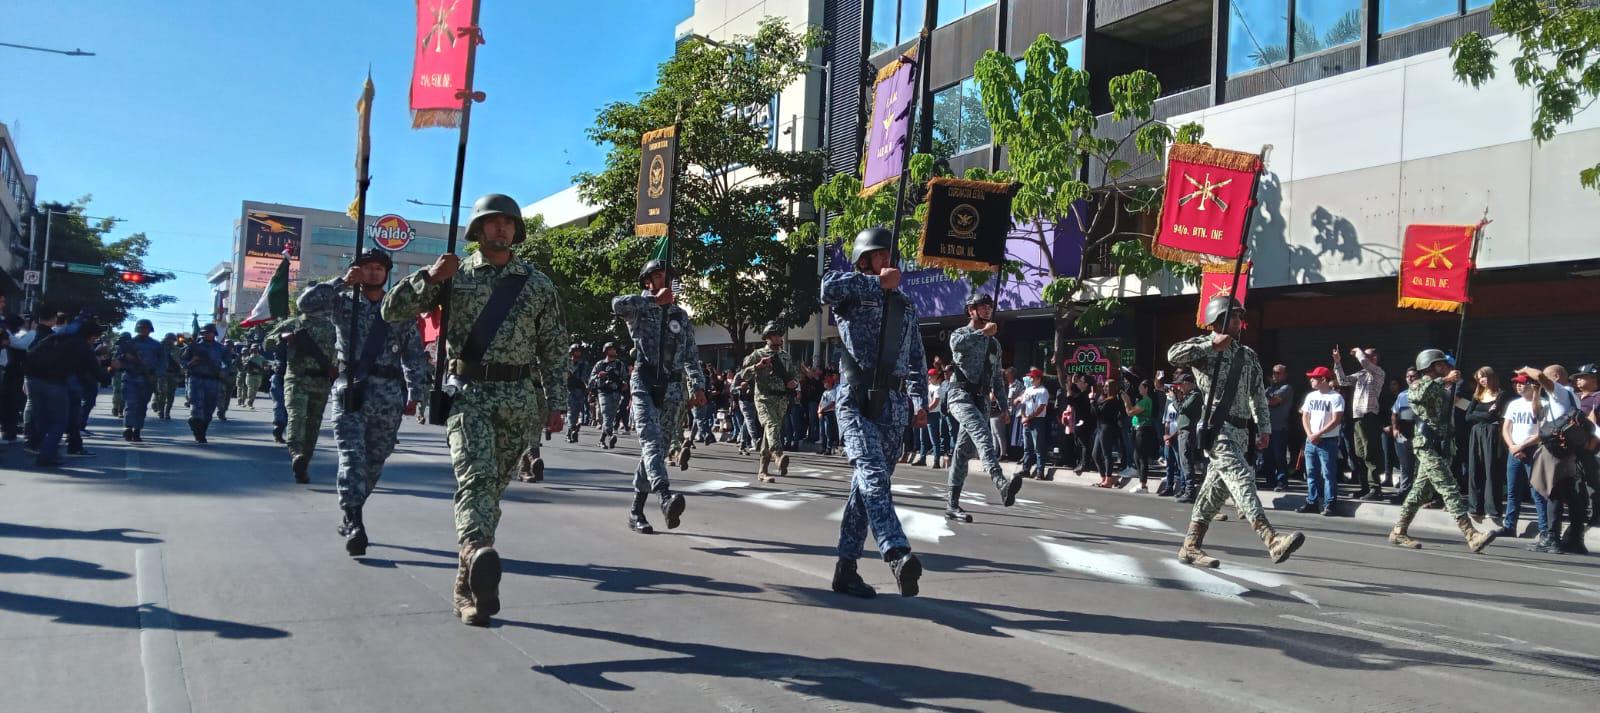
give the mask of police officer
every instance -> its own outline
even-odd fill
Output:
[[[222,395],[221,382],[225,361],[226,350],[216,339],[217,329],[213,323],[201,327],[199,338],[185,349],[181,357],[181,362],[188,371],[187,393],[190,403],[189,425],[196,441],[203,444],[207,442],[206,435],[214,412]]]
[[[334,380],[339,372],[335,361],[336,329],[332,319],[337,299],[333,292],[312,290],[312,284],[296,300],[300,314],[279,324],[265,342],[268,347],[284,346],[284,384],[287,442],[295,483],[309,483],[309,464],[320,434],[323,417]]]
[[[641,453],[634,477],[635,494],[630,512],[629,525],[635,532],[648,533],[653,531],[642,511],[650,491],[658,494],[668,529],[677,528],[686,505],[683,496],[670,491],[665,455],[679,434],[669,432],[684,401],[686,388],[690,391],[689,406],[697,406],[705,402],[704,378],[697,366],[697,352],[692,325],[686,312],[676,304],[676,298],[670,286],[668,267],[661,260],[650,260],[639,271],[642,294],[617,296],[612,303],[613,312],[627,324],[638,357],[630,381],[632,418],[638,430]]]
[[[1409,406],[1416,414],[1415,431],[1410,445],[1417,465],[1414,483],[1402,504],[1399,519],[1387,538],[1390,543],[1400,547],[1421,548],[1420,543],[1409,537],[1407,530],[1417,511],[1437,494],[1443,497],[1447,511],[1454,518],[1471,552],[1480,552],[1497,537],[1495,532],[1478,532],[1472,522],[1450,467],[1456,444],[1453,434],[1454,414],[1452,394],[1461,377],[1460,372],[1451,366],[1445,354],[1437,349],[1426,349],[1417,355],[1415,365],[1419,378],[1408,387]]]
[[[990,295],[974,292],[966,300],[966,312],[970,322],[953,330],[949,342],[955,373],[945,401],[948,412],[960,425],[954,452],[948,467],[947,519],[971,523],[971,516],[961,507],[960,498],[967,474],[968,461],[975,452],[1000,494],[1004,506],[1012,507],[1024,479],[1020,474],[1007,480],[1000,465],[1000,452],[989,422],[991,409],[1005,395],[1000,358],[1000,346],[995,336],[998,326],[992,319],[995,302]],[[1009,422],[1008,409],[1000,409],[1002,423]]]
[[[615,448],[617,440],[618,417],[626,382],[626,366],[618,359],[619,349],[615,342],[607,342],[603,348],[604,358],[595,364],[590,376],[590,386],[597,391],[602,424],[601,429],[600,446],[607,449]]]
[[[1187,534],[1178,554],[1181,562],[1203,567],[1217,567],[1221,562],[1203,552],[1202,545],[1209,524],[1231,493],[1237,507],[1262,539],[1275,563],[1284,561],[1303,544],[1304,536],[1298,532],[1278,534],[1265,518],[1256,490],[1254,472],[1246,459],[1250,426],[1252,419],[1258,432],[1256,448],[1266,449],[1271,430],[1261,365],[1255,351],[1236,342],[1242,330],[1243,307],[1229,296],[1217,296],[1206,302],[1205,318],[1212,333],[1175,343],[1168,351],[1168,361],[1175,366],[1189,367],[1196,376],[1205,403],[1215,403],[1210,460],[1192,514]],[[1213,378],[1221,378],[1223,385],[1214,384]],[[1208,446],[1202,438],[1201,448]]]
[[[837,563],[832,583],[833,591],[857,597],[873,597],[877,592],[863,581],[856,568],[870,526],[883,559],[890,565],[902,596],[916,596],[922,568],[903,532],[892,501],[890,482],[903,447],[903,433],[908,420],[918,429],[927,421],[925,362],[914,307],[899,289],[901,272],[892,265],[893,236],[888,229],[877,227],[864,230],[855,237],[850,256],[856,271],[828,273],[821,284],[821,300],[834,308],[843,348],[837,417],[846,454],[853,467],[851,486],[841,521]]]
[[[219,380],[219,395],[216,406],[216,418],[220,421],[227,421],[226,413],[237,392],[237,387],[240,371],[240,362],[235,345],[231,340],[225,340],[220,343],[223,347],[223,366]]]
[[[447,435],[456,479],[455,528],[460,549],[453,598],[454,611],[465,625],[486,626],[499,609],[500,558],[493,545],[501,514],[500,501],[518,458],[532,441],[541,422],[550,430],[561,430],[565,407],[563,345],[569,343],[560,299],[550,278],[512,254],[512,246],[525,238],[520,206],[509,196],[491,193],[476,200],[465,238],[477,242],[480,249],[463,260],[452,254],[441,255],[432,266],[400,280],[384,298],[382,314],[390,322],[409,320],[447,303],[451,314],[443,352],[454,396],[447,419]]]
[[[124,440],[131,442],[142,442],[141,434],[152,396],[157,384],[157,370],[165,368],[166,351],[163,345],[152,337],[153,325],[149,319],[141,319],[136,324],[136,336],[119,344],[119,351],[116,358],[120,368],[124,398],[123,418],[125,427],[123,431]]]
[[[754,400],[764,438],[758,475],[759,482],[775,482],[769,470],[771,464],[777,463],[779,474],[786,477],[790,459],[783,451],[782,431],[794,390],[798,384],[791,356],[783,349],[784,329],[776,322],[769,322],[763,329],[764,345],[747,355],[738,376],[751,382],[755,392]]]
[[[568,398],[568,426],[566,434],[567,442],[574,443],[578,442],[582,418],[587,406],[588,396],[586,381],[589,366],[584,362],[584,351],[582,345],[575,343],[569,347],[569,362],[567,370],[566,383]]]

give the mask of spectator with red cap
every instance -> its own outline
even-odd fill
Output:
[[[1307,394],[1300,409],[1302,426],[1306,435],[1304,458],[1307,483],[1306,503],[1296,510],[1302,513],[1319,511],[1326,516],[1333,515],[1337,497],[1336,483],[1339,471],[1337,461],[1345,403],[1342,395],[1331,386],[1336,373],[1324,366],[1318,366],[1305,373],[1313,390]]]
[[[1538,446],[1537,429],[1541,414],[1539,384],[1525,374],[1516,374],[1512,380],[1515,390],[1519,397],[1506,405],[1500,434],[1507,451],[1506,466],[1506,501],[1502,526],[1496,533],[1501,537],[1519,537],[1518,522],[1522,502],[1526,499],[1534,499],[1540,540],[1535,543],[1535,549],[1547,547],[1549,538],[1546,514],[1546,500],[1531,497],[1531,465]]]
[[[1044,384],[1044,375],[1041,369],[1033,367],[1024,376],[1024,391],[1020,397],[1021,415],[1024,431],[1024,452],[1021,462],[1021,477],[1034,477],[1041,480],[1046,479],[1045,456],[1049,451],[1049,441],[1050,435],[1048,413],[1050,395]]]
[[[936,366],[928,370],[928,422],[920,432],[918,454],[913,465],[928,466],[927,457],[931,451],[933,457],[932,468],[938,469],[942,467],[941,460],[945,454],[946,439],[943,434],[944,420],[944,397],[948,389],[942,369]]]

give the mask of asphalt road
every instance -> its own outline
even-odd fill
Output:
[[[1274,567],[1247,525],[1216,523],[1207,544],[1223,568],[1197,571],[1173,558],[1189,511],[1167,499],[1029,481],[1015,508],[1003,509],[980,476],[969,481],[972,525],[942,519],[942,473],[903,465],[894,485],[901,518],[927,569],[920,598],[900,598],[885,564],[864,558],[861,572],[881,593],[870,602],[844,598],[828,590],[849,466],[841,459],[799,454],[789,477],[772,486],[752,483],[753,461],[724,445],[700,449],[690,470],[672,476],[690,501],[682,528],[643,536],[625,526],[636,443],[625,436],[617,451],[599,451],[592,430],[578,446],[549,443],[547,482],[510,485],[497,545],[505,559],[504,609],[490,629],[464,627],[449,612],[455,549],[451,512],[453,484],[439,429],[410,424],[365,514],[374,544],[364,559],[347,558],[338,535],[332,435],[325,431],[310,486],[292,484],[285,452],[271,441],[265,407],[214,427],[210,446],[193,445],[181,420],[151,423],[142,447],[91,438],[96,455],[54,472],[34,472],[18,444],[0,456],[0,711],[206,711],[1007,711],[1594,711],[1600,689],[1600,557],[1532,555],[1508,541],[1473,556],[1455,538],[1422,531],[1422,552],[1387,546],[1381,524],[1274,512],[1280,528],[1303,528],[1309,542],[1292,560]],[[90,429],[113,437],[118,430],[102,406]]]

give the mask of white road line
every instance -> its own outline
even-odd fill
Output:
[[[1425,632],[1413,630],[1386,623],[1382,625],[1414,633],[1417,637],[1409,639],[1377,632],[1366,628],[1338,624],[1318,619],[1284,614],[1280,618],[1291,621],[1332,630],[1354,637],[1380,641],[1404,648],[1412,648],[1450,655],[1459,656],[1464,655],[1458,648],[1424,643],[1419,639],[1424,636],[1433,636]],[[1578,677],[1571,670],[1532,664],[1509,657],[1502,657],[1493,662],[1559,678],[1570,679]],[[1469,681],[1471,677],[1462,677]]]
[[[123,448],[124,456],[124,472],[126,480],[138,480],[142,479],[143,472],[140,451],[134,447]]]
[[[1553,622],[1563,626],[1574,625],[1600,630],[1600,623],[1577,620],[1574,615],[1558,616],[1531,611],[1504,604],[1487,604],[1467,599],[1450,598],[1410,592],[1399,592],[1402,596],[1486,610],[1500,614],[1509,614]]]
[[[185,713],[192,710],[174,618],[170,610],[161,551],[158,546],[147,546],[136,549],[136,584],[140,629],[140,657],[144,674],[147,709],[148,713]]]
[[[746,481],[722,480],[710,480],[676,488],[678,492],[697,493],[747,487],[750,484]]]

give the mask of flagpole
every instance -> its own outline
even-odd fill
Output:
[[[1256,175],[1251,187],[1245,224],[1241,232],[1239,253],[1234,265],[1228,296],[1230,300],[1237,300],[1238,285],[1248,250],[1249,235],[1257,210],[1257,198],[1262,177],[1266,172],[1265,167],[1267,156],[1271,148],[1270,144],[1264,146],[1258,155],[1260,162]],[[1214,359],[1210,377],[1210,387],[1203,410],[1201,425],[1210,430],[1212,426],[1211,421],[1215,407],[1220,396],[1219,392],[1223,386],[1218,382],[1221,375],[1221,359]],[[1227,333],[1234,311],[1231,307],[1224,312],[1220,333]],[[1209,452],[1211,446],[1202,439],[1201,448]],[[1210,435],[1214,443],[1214,432]],[[1241,309],[1244,304],[1239,302]]]
[[[472,105],[477,99],[478,94],[474,81],[475,57],[481,34],[478,27],[481,0],[473,1],[466,69],[466,88],[458,93],[462,103],[462,115],[460,124],[450,212],[450,226],[447,239],[447,253],[454,254],[456,250],[461,198]],[[433,383],[428,410],[428,420],[431,425],[444,425],[448,417],[448,403],[443,387],[445,381],[448,357],[447,335],[449,330],[451,282],[447,280],[439,285],[441,291],[439,329]]]
[[[1464,350],[1465,329],[1467,321],[1467,315],[1469,303],[1463,302],[1460,306],[1460,319],[1458,329],[1458,335],[1454,351],[1452,355],[1455,359],[1455,365],[1458,370],[1463,367],[1462,354]],[[1474,227],[1470,255],[1469,276],[1471,268],[1475,267],[1480,243],[1481,230],[1491,222],[1488,218],[1488,210],[1486,206],[1483,217],[1478,224]]]
[[[926,26],[918,38],[917,55],[914,61],[914,70],[917,74],[918,96],[919,100],[915,103],[912,116],[908,118],[907,126],[904,135],[904,149],[902,153],[902,163],[897,188],[894,217],[890,227],[893,245],[890,251],[891,267],[896,267],[899,261],[900,231],[905,208],[905,196],[909,179],[909,165],[913,151],[912,132],[924,118],[921,98],[924,93],[922,89],[927,81],[926,62],[925,57],[930,34]]]
[[[360,103],[366,106],[362,112],[358,138],[357,187],[353,264],[360,260],[363,246],[367,196],[370,183],[369,167],[370,153],[370,123],[372,98],[372,86],[369,66],[369,73],[364,86]],[[345,358],[349,364],[354,364],[356,358],[360,303],[362,284],[359,279],[352,286],[350,327]]]

